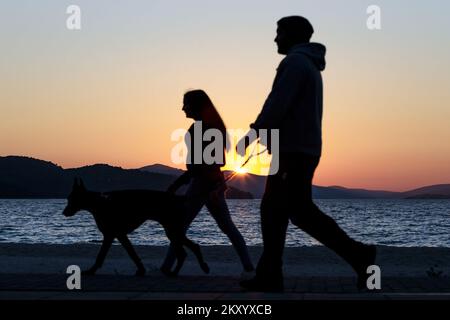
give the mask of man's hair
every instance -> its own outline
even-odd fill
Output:
[[[287,16],[289,17],[284,17],[280,19],[277,23],[278,27],[284,30],[291,39],[296,42],[309,42],[314,30],[310,22],[305,18],[301,16]]]

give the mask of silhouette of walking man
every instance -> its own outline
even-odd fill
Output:
[[[279,169],[277,173],[268,177],[261,205],[261,224],[264,250],[258,264],[255,278],[239,282],[244,289],[255,291],[283,291],[282,257],[289,220],[295,225],[335,252],[353,267],[358,277],[357,285],[360,290],[366,287],[367,267],[375,263],[376,251],[375,246],[361,243],[350,238],[337,224],[334,220],[322,212],[312,201],[312,181],[315,170],[319,163],[322,145],[321,130],[323,91],[321,72],[325,67],[325,46],[318,43],[311,43],[310,39],[314,31],[309,21],[301,16],[290,16],[279,19],[275,41],[278,47],[278,53],[286,56],[279,65],[272,89],[256,121],[249,126],[254,129],[279,129]],[[243,138],[238,144],[237,150],[244,150],[250,142]]]

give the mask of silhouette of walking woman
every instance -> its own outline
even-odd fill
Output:
[[[195,120],[189,129],[185,139],[188,149],[187,162],[187,170],[171,184],[167,191],[174,193],[183,185],[189,183],[187,192],[185,225],[186,231],[201,209],[205,205],[221,230],[227,235],[238,254],[245,272],[253,271],[254,267],[249,256],[247,247],[244,239],[232,221],[225,199],[226,186],[224,176],[220,169],[225,163],[225,150],[223,148],[220,162],[214,155],[215,161],[211,164],[205,163],[203,156],[195,158],[193,153],[197,152],[202,155],[205,148],[203,141],[203,133],[210,128],[219,130],[223,139],[223,146],[226,146],[227,135],[224,123],[209,97],[203,90],[193,90],[185,93],[183,101],[183,110],[188,118]],[[174,250],[171,246],[161,267],[162,273],[169,274],[175,260]],[[194,144],[201,142],[201,148]],[[202,127],[200,133],[196,128]]]

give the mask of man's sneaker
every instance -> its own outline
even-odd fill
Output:
[[[284,288],[283,281],[264,281],[260,280],[256,277],[253,278],[248,280],[244,280],[240,282],[240,286],[244,289],[248,291],[269,292],[283,292]]]
[[[376,246],[372,245],[364,245],[362,252],[359,257],[360,260],[357,267],[355,269],[357,273],[357,286],[358,290],[367,289],[367,281],[369,274],[367,274],[367,268],[371,265],[375,265],[376,256],[377,252],[376,251]]]

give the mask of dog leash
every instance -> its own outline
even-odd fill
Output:
[[[242,169],[252,158],[261,154],[267,151],[267,147],[265,148],[261,151],[255,154],[256,153],[254,153],[258,144],[259,143],[256,143],[251,153],[244,163],[236,170],[224,180],[226,182],[232,179],[238,174],[237,170]]]

